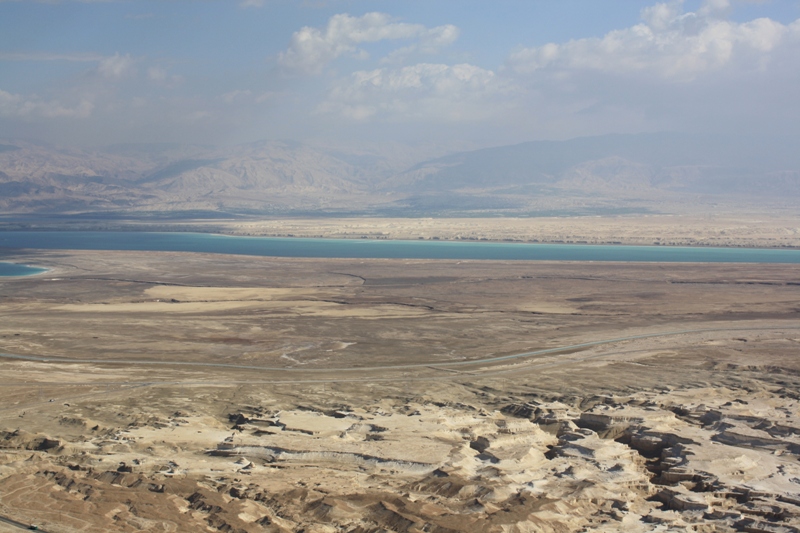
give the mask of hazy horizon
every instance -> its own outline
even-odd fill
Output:
[[[82,2],[65,0],[56,2],[0,1],[0,137],[34,139],[61,145],[82,146],[156,142],[234,144],[273,139],[291,139],[303,142],[463,142],[480,147],[549,139],[558,140],[605,134],[671,131],[692,134],[741,134],[797,136],[800,132],[800,110],[794,103],[800,72],[800,1],[724,0],[605,3],[577,0],[561,2],[484,2],[358,1],[300,2],[245,0],[239,2],[139,1]]]

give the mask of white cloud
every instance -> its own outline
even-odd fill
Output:
[[[265,0],[243,0],[238,4],[242,8],[260,8],[265,4]]]
[[[280,95],[278,94],[280,93],[269,91],[257,93],[249,89],[236,89],[220,95],[220,99],[227,104],[262,104],[273,100]]]
[[[184,118],[189,121],[201,121],[206,120],[212,118],[212,113],[208,111],[204,110],[198,110],[188,113]]]
[[[19,95],[15,95],[2,90],[0,90],[0,113],[5,115],[9,115],[14,113],[18,107],[20,102],[22,101],[22,97]]]
[[[414,53],[433,54],[437,53],[442,47],[450,45],[458,39],[460,32],[458,28],[452,25],[446,25],[433,28],[420,38],[419,42],[393,51],[380,61],[383,63],[399,63],[403,62]]]
[[[507,127],[525,131],[529,128],[539,137],[566,137],[599,133],[668,130],[689,130],[713,132],[744,130],[776,133],[797,131],[798,109],[792,104],[800,75],[800,20],[786,24],[768,18],[734,21],[728,15],[740,4],[748,0],[706,0],[695,11],[686,11],[681,1],[657,3],[641,11],[641,23],[609,32],[600,38],[586,38],[523,49],[512,54],[501,74],[513,79],[524,88],[516,102],[515,113],[507,115]]]
[[[57,100],[46,101],[34,96],[26,97],[0,90],[0,116],[11,117],[33,117],[56,118],[85,118],[92,114],[94,106],[89,100],[83,100],[73,107],[65,106]]]
[[[129,54],[123,55],[117,54],[104,58],[98,62],[98,71],[103,77],[111,79],[119,79],[130,75],[135,72],[135,60]]]
[[[352,120],[363,121],[373,118],[386,118],[392,120],[438,120],[453,121],[474,120],[490,116],[506,96],[514,91],[514,87],[502,80],[492,71],[468,64],[453,65],[421,63],[416,65],[394,69],[384,68],[368,71],[359,71],[338,82],[318,111],[322,113],[335,113]]]
[[[741,23],[726,20],[724,16],[730,6],[728,0],[707,0],[697,12],[683,12],[681,1],[660,3],[642,10],[643,22],[628,28],[609,32],[603,38],[588,38],[572,40],[561,44],[552,43],[537,47],[521,49],[510,56],[509,65],[518,73],[529,74],[539,71],[553,72],[590,71],[620,74],[631,73],[643,73],[656,76],[666,80],[689,81],[703,74],[734,66],[750,71],[761,68],[769,61],[771,53],[790,37],[800,35],[797,23],[788,26],[767,18],[761,18]]]
[[[705,0],[703,4],[698,11],[699,14],[704,15],[712,15],[727,14],[731,8],[730,0]]]
[[[121,55],[117,53],[112,56],[106,56],[90,53],[33,52],[6,52],[0,51],[0,61],[29,62],[71,62],[76,63],[85,62],[98,64],[94,71],[103,78],[111,80],[116,80],[134,75],[136,71],[136,64],[139,60],[135,59],[129,54]],[[151,81],[174,82],[179,81],[180,77],[168,76],[165,69],[158,67],[149,67],[148,72],[148,77]]]
[[[166,81],[168,76],[166,69],[159,67],[149,67],[147,73],[148,77],[151,81],[160,82]]]
[[[175,87],[183,81],[182,77],[178,75],[171,75],[165,68],[157,66],[150,66],[147,71],[147,77],[152,83],[170,88]]]
[[[237,100],[244,98],[248,98],[252,96],[252,91],[248,90],[233,90],[222,95],[221,97],[224,102],[230,104]]]
[[[396,22],[387,14],[379,13],[368,13],[360,17],[354,17],[347,14],[333,15],[324,30],[310,27],[303,27],[292,35],[289,48],[279,54],[278,59],[280,64],[287,69],[312,74],[321,72],[322,68],[331,61],[345,54],[366,57],[366,52],[358,48],[359,44],[377,42],[387,40],[418,40],[420,46],[431,48],[450,44],[458,37],[458,29],[451,25],[428,28],[424,25]]]
[[[260,94],[255,97],[255,102],[261,104],[271,101],[275,99],[279,96],[279,93],[272,91],[268,91]]]

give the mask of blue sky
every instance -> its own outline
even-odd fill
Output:
[[[800,125],[800,0],[694,0],[660,2],[631,0],[365,1],[330,0],[0,1],[0,137],[28,138],[63,144],[101,144],[123,142],[179,142],[234,143],[265,139],[330,140],[467,141],[490,144],[639,131],[744,132],[799,135]]]

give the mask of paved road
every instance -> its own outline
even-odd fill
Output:
[[[0,523],[3,523],[26,530],[30,530],[29,529],[30,524],[26,523],[19,522],[13,519],[4,516],[0,516]],[[40,528],[37,530],[43,533],[48,533]]]

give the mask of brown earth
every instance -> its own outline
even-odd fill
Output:
[[[2,259],[48,266],[45,275],[0,280],[0,352],[31,359],[0,358],[0,514],[54,532],[146,531],[469,532],[588,531],[798,531],[800,514],[800,282],[796,266],[388,260],[304,260],[175,253],[58,251],[5,254]]]

